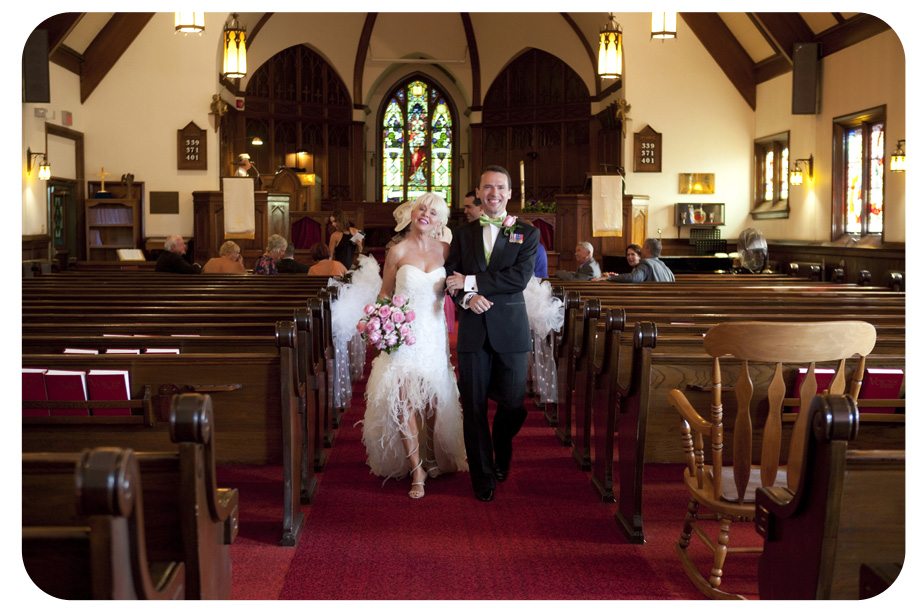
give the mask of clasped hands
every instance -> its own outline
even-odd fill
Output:
[[[491,301],[479,294],[474,294],[469,300],[467,304],[470,310],[477,314],[481,314],[490,309],[493,304]],[[446,288],[453,297],[458,291],[463,289],[465,284],[465,276],[455,271],[453,274],[446,279]]]

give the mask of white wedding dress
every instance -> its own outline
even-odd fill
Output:
[[[362,439],[367,451],[367,463],[375,475],[400,479],[410,471],[402,438],[410,436],[406,424],[406,413],[421,413],[418,439],[422,458],[427,456],[426,446],[433,446],[440,472],[468,471],[463,440],[462,419],[456,375],[449,359],[447,330],[443,304],[445,279],[445,269],[441,267],[426,273],[420,268],[406,264],[397,269],[394,295],[402,295],[408,298],[408,306],[416,315],[411,327],[417,339],[414,345],[403,345],[390,355],[382,351],[374,360],[366,387],[366,411],[364,417]],[[436,416],[433,432],[426,428],[427,409],[434,409]],[[431,434],[434,441],[426,441]]]

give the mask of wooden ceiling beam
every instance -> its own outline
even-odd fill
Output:
[[[815,35],[799,13],[748,13],[765,35],[769,37],[773,45],[782,56],[792,65],[794,44],[815,42]]]
[[[862,13],[826,30],[816,37],[815,41],[821,43],[820,57],[824,57],[858,43],[866,39],[891,29],[887,23],[872,15]]]
[[[85,102],[91,94],[100,83],[154,15],[154,13],[115,13],[85,51],[83,64],[81,70],[81,102]]]
[[[756,109],[756,84],[754,64],[743,47],[717,13],[690,13],[680,12],[681,16],[687,25],[704,46],[716,63],[722,70],[752,109]]]

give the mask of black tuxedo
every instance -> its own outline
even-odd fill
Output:
[[[283,258],[276,262],[276,268],[279,273],[308,273],[311,266],[299,262],[292,258]]]
[[[533,274],[539,231],[531,226],[519,223],[510,233],[521,236],[517,244],[500,228],[487,265],[483,240],[483,228],[475,221],[454,231],[449,255],[445,265],[449,277],[454,272],[476,276],[477,292],[494,304],[488,311],[478,314],[462,306],[465,294],[461,291],[455,296],[459,318],[457,347],[459,371],[459,385],[464,418],[464,438],[473,486],[476,492],[495,488],[494,470],[496,466],[507,471],[511,458],[511,442],[526,418],[523,402],[526,389],[527,353],[532,350],[532,339],[523,292]],[[498,404],[490,435],[488,416],[488,398],[495,400]]]

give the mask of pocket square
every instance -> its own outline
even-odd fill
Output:
[[[511,243],[522,244],[523,242],[523,234],[513,233],[509,236],[509,242]]]

